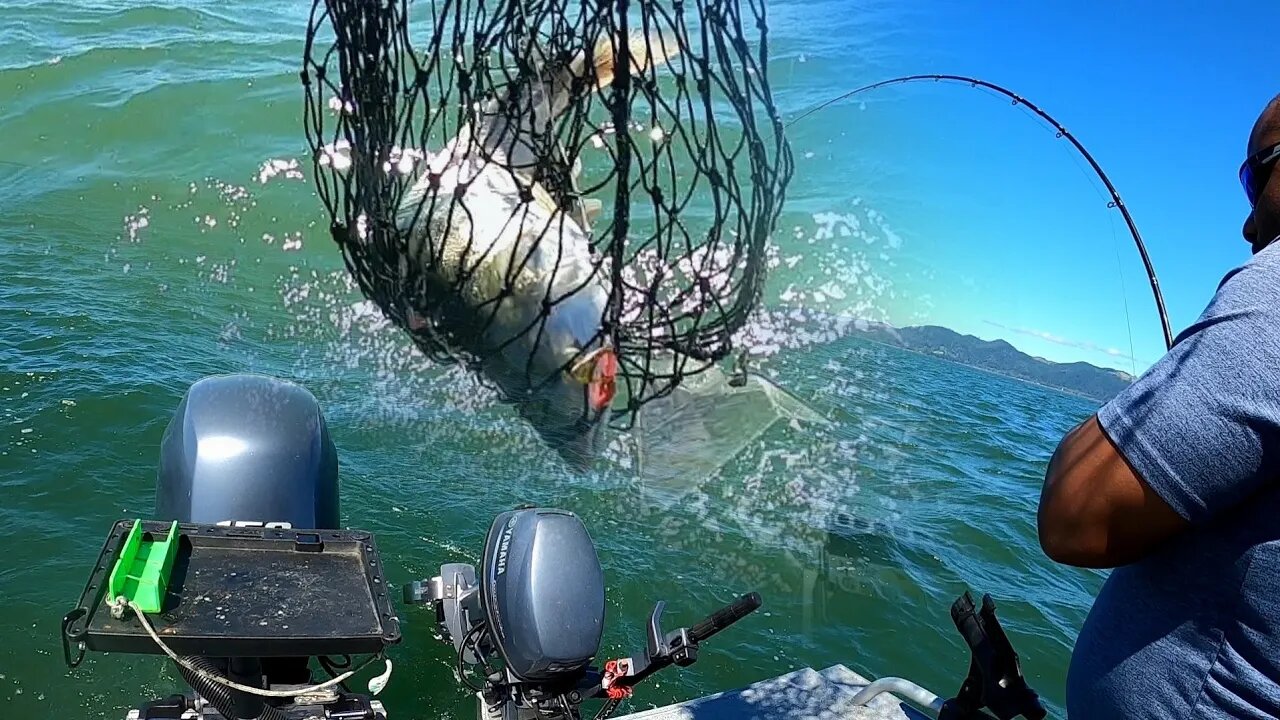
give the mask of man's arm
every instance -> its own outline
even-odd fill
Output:
[[[1139,478],[1102,429],[1095,414],[1074,429],[1061,441],[1050,461],[1037,516],[1039,541],[1046,555],[1058,562],[1081,567],[1108,568],[1135,562],[1190,524]]]

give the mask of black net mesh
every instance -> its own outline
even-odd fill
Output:
[[[570,371],[595,348],[614,348],[621,385],[613,416],[627,423],[637,408],[734,351],[734,338],[761,297],[767,247],[793,167],[766,76],[767,36],[763,3],[601,0],[441,0],[413,4],[395,0],[315,0],[305,53],[306,131],[312,148],[319,195],[330,214],[332,234],[362,292],[437,362],[461,362],[483,371],[508,401],[557,372]],[[521,379],[510,368],[523,361]]]

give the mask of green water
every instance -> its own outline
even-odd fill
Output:
[[[1055,566],[1042,556],[1035,541],[1034,512],[1044,465],[1058,436],[1094,409],[1089,402],[920,356],[840,337],[819,319],[797,324],[790,314],[798,306],[871,315],[912,298],[892,272],[903,241],[891,228],[901,198],[876,190],[892,173],[849,141],[886,130],[838,108],[790,136],[800,165],[781,224],[769,303],[776,313],[751,336],[758,347],[776,351],[764,368],[834,422],[829,429],[775,427],[713,477],[693,478],[662,502],[616,464],[588,477],[569,476],[520,421],[465,376],[427,363],[360,303],[325,232],[309,177],[260,172],[304,155],[298,70],[306,6],[244,3],[41,3],[0,1],[0,138],[0,555],[0,595],[6,602],[0,645],[0,699],[13,717],[119,718],[129,705],[174,691],[176,675],[160,659],[93,655],[73,674],[63,666],[56,634],[112,521],[150,513],[159,436],[186,386],[206,373],[262,371],[301,381],[321,399],[340,454],[344,522],[376,531],[392,582],[428,576],[444,561],[475,560],[492,515],[523,501],[567,507],[582,515],[597,542],[609,589],[605,657],[640,648],[644,618],[656,600],[667,599],[669,622],[692,622],[742,591],[760,590],[766,607],[707,646],[694,668],[664,674],[632,700],[634,709],[730,688],[801,667],[844,663],[867,674],[909,676],[941,693],[954,692],[969,662],[947,616],[950,602],[965,589],[995,594],[1032,684],[1059,708],[1069,649],[1102,576]],[[848,3],[773,4],[775,80],[783,110],[807,107],[882,67],[905,39],[871,10],[841,16]],[[393,653],[397,668],[383,700],[398,718],[468,717],[471,699],[452,680],[450,651],[434,640],[426,612],[403,612],[405,640]],[[837,509],[871,524],[867,534],[832,538],[823,523]]]

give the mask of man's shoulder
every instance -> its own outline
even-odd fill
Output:
[[[1219,283],[1215,297],[1222,296],[1229,298],[1246,298],[1261,294],[1280,295],[1280,243],[1276,243],[1255,254],[1245,262],[1228,271]]]
[[[1260,341],[1273,337],[1280,343],[1280,242],[1253,255],[1250,259],[1227,272],[1219,283],[1213,296],[1195,322],[1186,328],[1175,340],[1177,344],[1212,327],[1216,333],[1229,334],[1244,333]]]

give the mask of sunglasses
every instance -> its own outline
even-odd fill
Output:
[[[1276,162],[1280,157],[1280,142],[1256,153],[1248,158],[1243,164],[1240,170],[1240,179],[1251,207],[1255,207],[1257,198],[1267,183]]]

